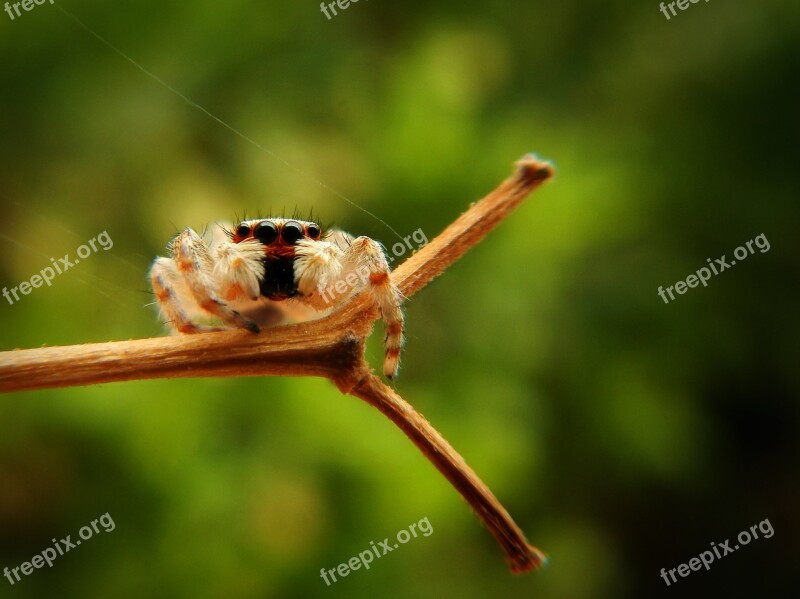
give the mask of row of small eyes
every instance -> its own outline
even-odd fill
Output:
[[[266,220],[258,223],[251,229],[250,225],[243,223],[238,226],[235,233],[241,238],[249,237],[252,232],[254,238],[266,245],[273,243],[280,237],[286,244],[293,245],[307,234],[311,239],[318,239],[321,233],[320,229],[317,225],[311,224],[305,229],[302,224],[296,221],[289,221],[285,223],[280,227],[270,221]]]

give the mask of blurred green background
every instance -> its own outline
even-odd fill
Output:
[[[421,227],[429,239],[511,172],[513,161],[529,150],[556,161],[558,175],[478,247],[407,304],[408,339],[398,388],[458,449],[552,562],[544,570],[517,578],[508,573],[498,547],[449,484],[383,416],[322,380],[269,378],[144,381],[0,396],[0,567],[15,567],[108,511],[116,525],[13,586],[0,579],[2,597],[555,597],[797,597],[800,524],[798,242],[798,72],[800,8],[795,1],[700,2],[668,21],[652,2],[361,1],[327,21],[316,2],[58,0],[64,7],[147,69],[268,150],[261,151],[158,84],[47,2],[13,21],[0,12],[0,285],[13,287],[105,230],[115,243],[12,305],[0,297],[2,350],[165,335],[150,296],[146,270],[177,229],[233,219],[233,214],[311,209],[350,232],[395,243],[387,227],[337,196],[346,196],[405,235]],[[319,574],[426,516],[435,530],[327,588]],[[776,531],[668,588],[658,575],[766,518]],[[763,232],[771,246],[666,305],[656,293]],[[380,366],[380,325],[369,347],[370,362]]]

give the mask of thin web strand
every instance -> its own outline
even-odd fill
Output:
[[[56,3],[54,3],[59,10],[87,32],[149,77],[176,95],[189,105],[202,112],[212,119],[238,136],[282,163],[308,180],[313,182],[381,223],[402,241],[403,237],[385,221],[347,197],[311,175],[287,161],[278,155],[227,123],[173,87],[153,73],[138,63],[124,52],[93,30],[74,15]]]

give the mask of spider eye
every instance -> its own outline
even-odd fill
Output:
[[[236,229],[236,235],[239,237],[247,237],[250,233],[250,226],[244,223],[241,223]]]
[[[278,236],[278,231],[276,226],[271,221],[261,221],[255,228],[254,235],[259,241],[265,245],[268,245],[274,242]]]
[[[313,239],[315,239],[319,238],[321,232],[320,228],[316,225],[313,225],[313,224],[308,226],[307,231],[308,235]]]
[[[304,236],[304,231],[302,225],[295,221],[289,221],[283,225],[282,232],[282,238],[286,244],[293,245]]]

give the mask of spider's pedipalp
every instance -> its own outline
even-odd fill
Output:
[[[307,239],[299,242],[297,246],[294,267],[295,280],[299,290],[306,302],[320,308],[324,307],[319,300],[326,289],[337,280],[342,270],[342,260],[343,253],[337,245],[326,241],[315,241]]]
[[[263,246],[257,241],[251,239],[236,243],[221,241],[214,251],[214,264],[212,274],[222,298],[227,301],[234,301],[244,299],[255,301],[260,297],[260,280],[264,277]]]

